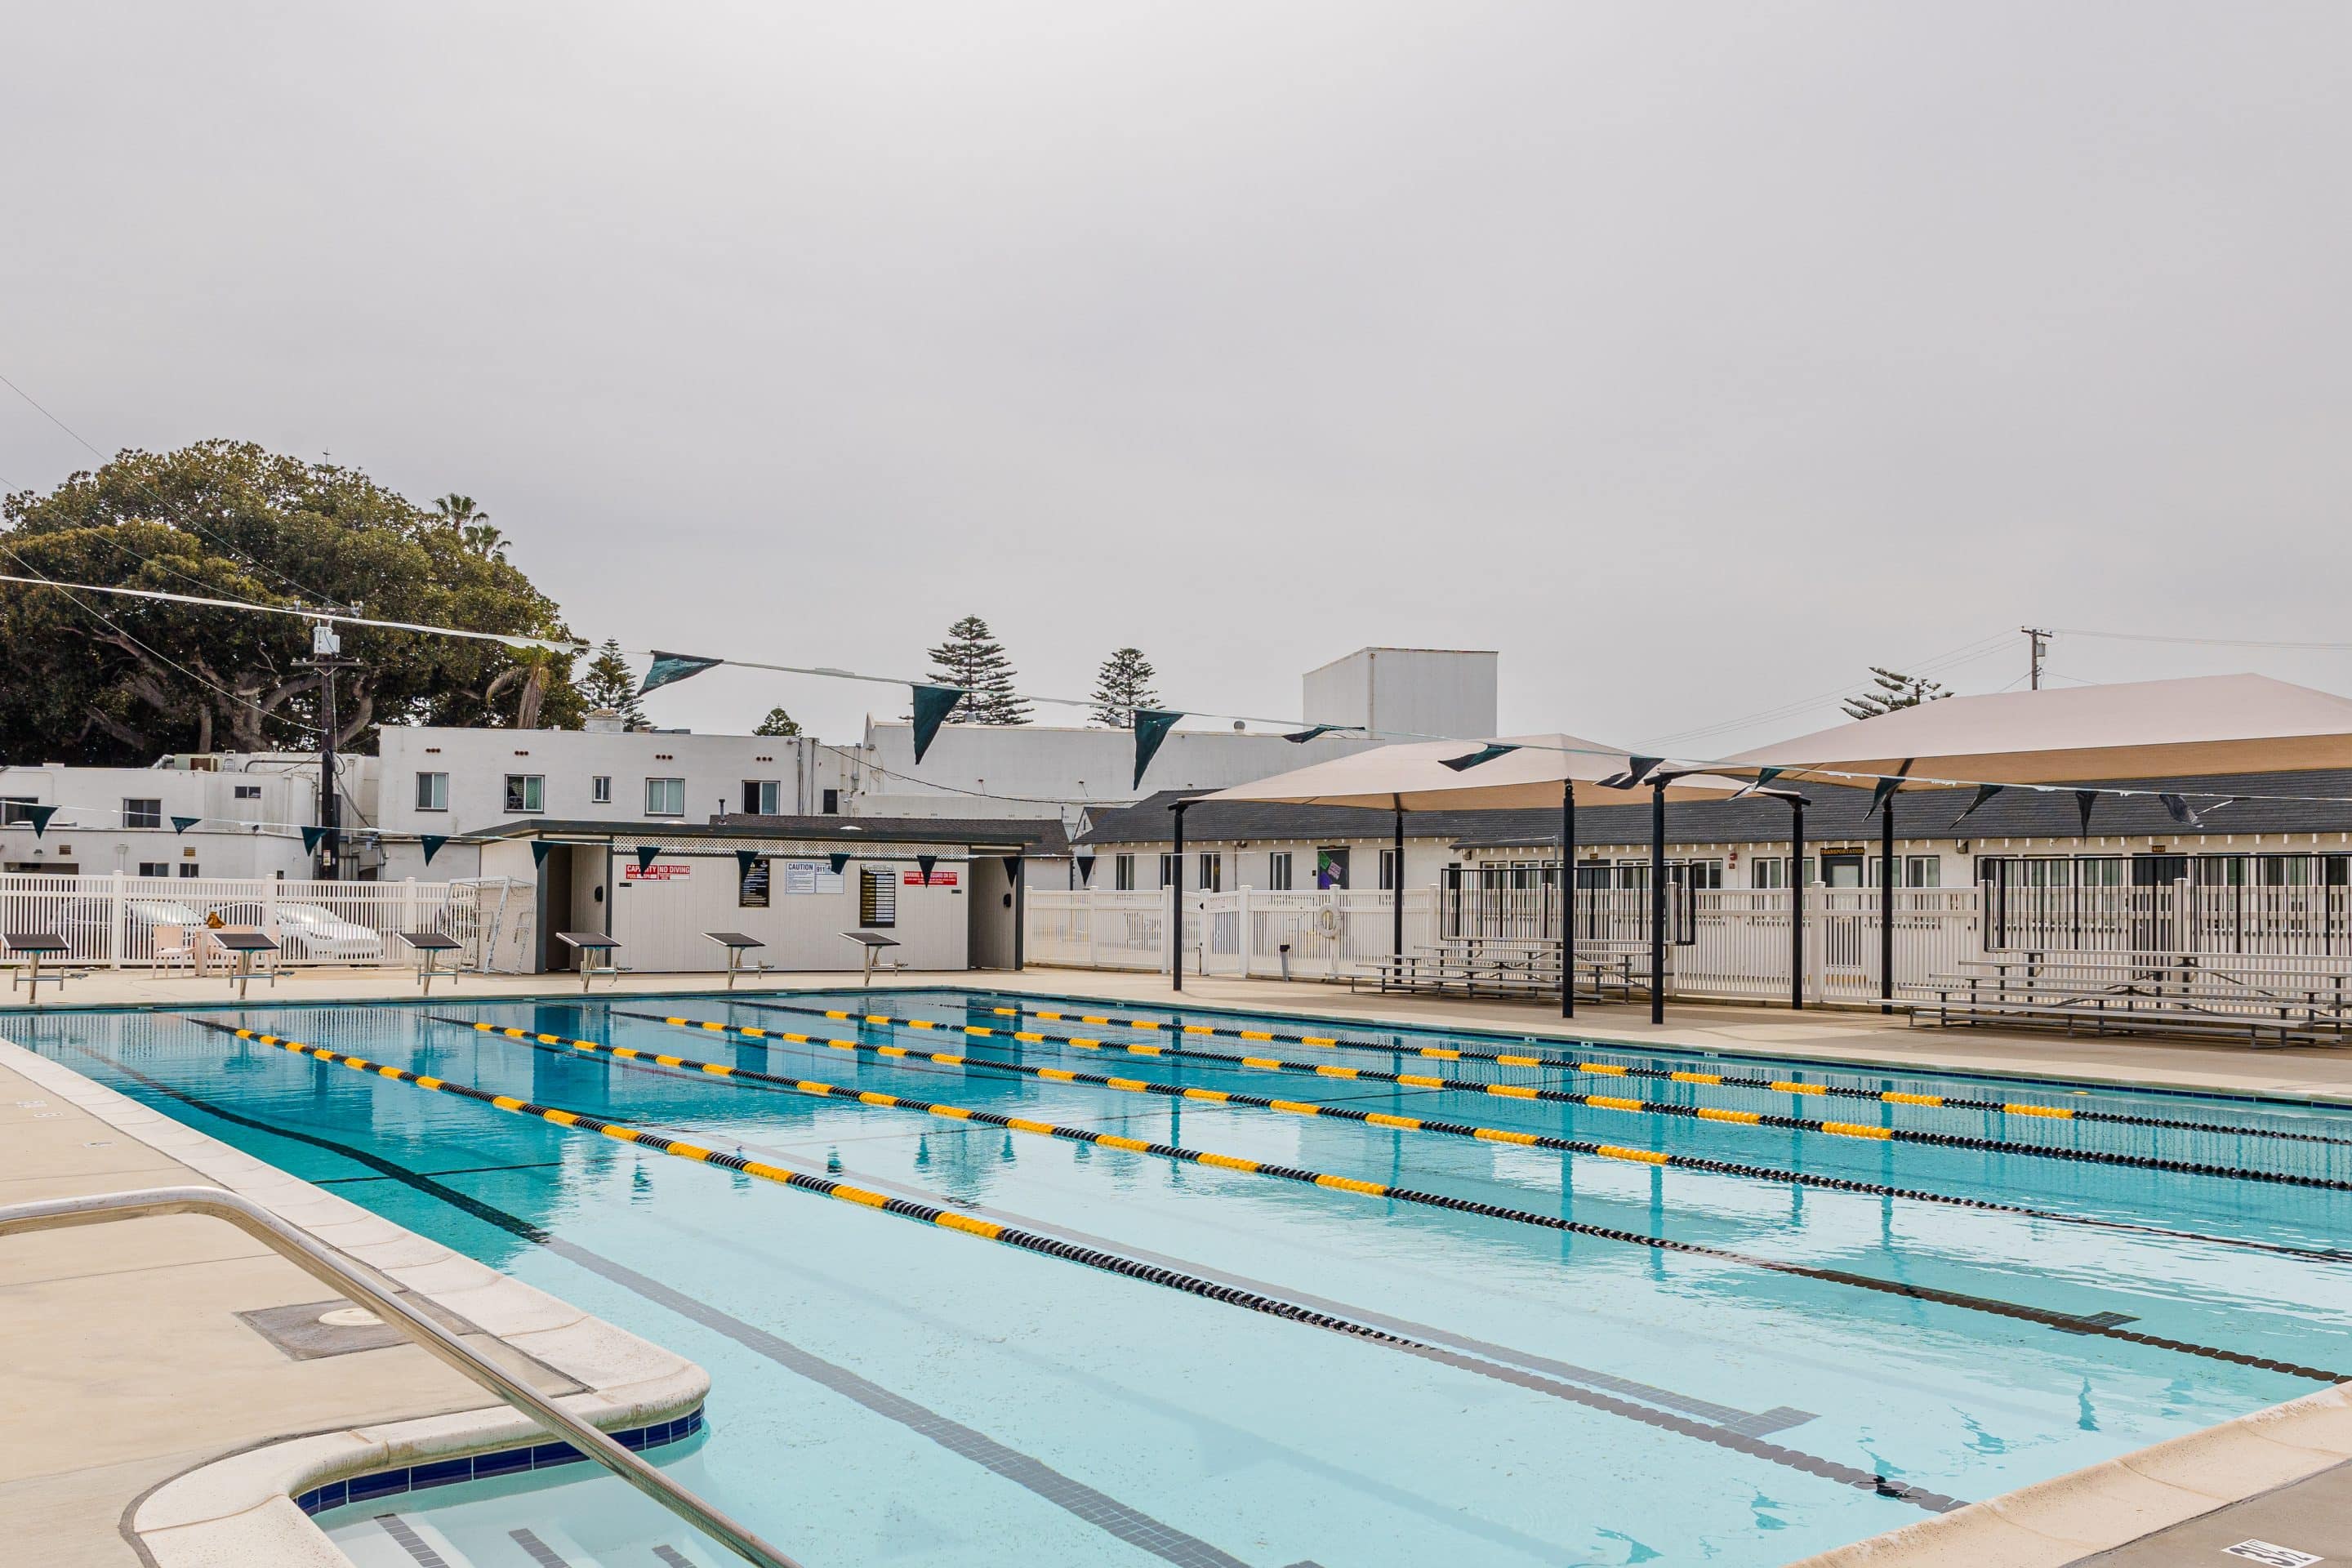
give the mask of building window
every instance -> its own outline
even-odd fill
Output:
[[[593,775],[592,780],[592,804],[609,805],[612,800],[612,779],[610,775]]]
[[[241,800],[257,800],[261,798],[262,789],[258,784],[239,784],[234,786],[233,791],[234,798]]]
[[[1174,886],[1178,879],[1179,858],[1171,852],[1162,852],[1159,857],[1159,885],[1162,889]]]
[[[1114,889],[1119,891],[1130,891],[1135,889],[1135,855],[1131,853],[1118,853],[1114,858]]]
[[[162,801],[156,798],[125,798],[121,806],[124,828],[160,828],[163,825]]]
[[[897,889],[897,872],[895,867],[869,867],[861,868],[859,900],[859,923],[861,927],[887,928],[895,927],[895,903]]]
[[[415,809],[422,811],[447,811],[448,774],[443,772],[420,772],[415,774]],[[516,780],[509,777],[508,786],[511,797]],[[509,799],[509,809],[520,809]]]
[[[543,811],[544,775],[505,775],[504,787],[505,810],[510,813],[539,813]]]
[[[826,788],[822,791],[821,801],[821,812],[825,815],[835,815],[840,812],[840,791],[836,788]]]
[[[683,778],[649,778],[645,783],[645,810],[647,816],[683,816],[685,810],[684,782]]]
[[[1268,858],[1267,888],[1271,890],[1290,890],[1293,886],[1293,861],[1291,852],[1270,852]]]
[[[1755,857],[1749,862],[1749,882],[1751,888],[1759,889],[1778,889],[1787,887],[1787,861],[1785,857]]]
[[[27,824],[32,820],[29,808],[40,804],[36,797],[0,797],[0,826]]]
[[[201,876],[201,870],[197,862],[184,861],[179,864],[178,873],[181,878],[193,879]]]
[[[1198,882],[1199,890],[1213,893],[1222,891],[1222,854],[1217,852],[1202,852],[1198,857],[1199,878]]]
[[[743,784],[743,810],[746,814],[770,816],[781,815],[781,781],[768,780],[745,780]]]
[[[1391,847],[1382,849],[1380,854],[1379,886],[1381,890],[1395,890],[1400,883],[1398,858],[1398,850]]]
[[[1916,889],[1929,889],[1941,887],[1940,874],[1941,858],[1931,856],[1907,856],[1905,860],[1904,881],[1906,886]]]
[[[140,862],[137,875],[143,878],[165,878],[171,875],[170,862]]]

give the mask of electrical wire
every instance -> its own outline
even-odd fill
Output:
[[[2282,650],[2352,652],[2352,642],[2325,641],[2236,639],[2163,634],[2140,634],[2061,627],[2052,627],[2049,634],[2135,642]]]

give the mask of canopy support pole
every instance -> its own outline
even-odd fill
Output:
[[[1563,782],[1561,807],[1559,889],[1559,943],[1561,1017],[1572,1019],[1575,1016],[1573,988],[1574,932],[1573,924],[1575,885],[1573,853],[1575,839],[1575,807],[1573,780]]]
[[[1188,802],[1179,801],[1173,805],[1173,849],[1170,910],[1170,944],[1172,989],[1180,994],[1183,988],[1181,938],[1183,921],[1184,856],[1185,852],[1185,812]]]
[[[1803,796],[1792,794],[1785,797],[1792,812],[1791,847],[1787,879],[1790,892],[1790,1004],[1792,1010],[1801,1010],[1804,1003],[1806,889],[1804,871],[1806,843],[1804,813],[1807,803]]]
[[[1665,951],[1666,899],[1664,849],[1665,842],[1665,780],[1662,778],[1653,783],[1651,859],[1650,863],[1651,901],[1650,972],[1651,1023],[1664,1025],[1664,975]]]
[[[1882,1014],[1891,1015],[1894,992],[1894,932],[1897,875],[1893,804],[1894,795],[1890,792],[1881,809],[1880,876],[1880,940]]]
[[[1399,798],[1394,812],[1393,841],[1394,858],[1393,884],[1391,889],[1392,917],[1392,955],[1402,961],[1404,944],[1403,900],[1405,887],[1404,860],[1404,811]]]

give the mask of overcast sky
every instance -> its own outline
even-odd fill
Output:
[[[1034,691],[1083,695],[1110,647],[1140,645],[1178,706],[1290,715],[1300,672],[1365,643],[1498,648],[1506,729],[1562,728],[1628,744],[1683,734],[1690,756],[1820,727],[1833,704],[1718,727],[1853,684],[1867,663],[1913,664],[2011,634],[1944,677],[1967,691],[2022,680],[2024,625],[2253,638],[2352,638],[2345,562],[2352,463],[2352,8],[2342,4],[1675,5],[1275,3],[236,5],[12,5],[0,32],[0,370],[104,450],[230,436],[357,466],[421,501],[452,489],[476,497],[584,637],[908,674],[954,616],[989,618]],[[662,722],[742,730],[778,700],[831,739],[902,704],[872,687],[719,670],[656,699]],[[2352,657],[2058,639],[2061,679],[2256,669],[2352,691]],[[91,459],[55,427],[0,391],[0,485],[47,487]]]

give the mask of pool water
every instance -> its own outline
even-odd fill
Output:
[[[2318,1389],[2317,1373],[2352,1362],[2352,1112],[2315,1106],[1590,1047],[1578,1060],[2197,1121],[2244,1131],[2199,1131],[1421,1057],[1427,1046],[1513,1052],[1496,1038],[1336,1024],[1304,1030],[1396,1047],[1365,1052],[1002,1016],[1084,1005],[936,989],[791,995],[20,1015],[13,1038],[231,1143],[693,1358],[714,1377],[706,1433],[656,1455],[688,1485],[809,1564],[1291,1564],[1780,1563]],[[625,1488],[573,1466],[557,1476],[470,1483],[320,1516],[362,1566],[420,1561],[376,1516],[388,1513],[453,1563],[725,1562]],[[1019,1248],[221,1035],[201,1016],[1034,1232],[1213,1287],[1205,1295]],[[475,1020],[1391,1185],[1588,1228],[1565,1229],[516,1040],[463,1026]],[[1012,1039],[1010,1028],[1795,1118],[1958,1136],[1938,1145]],[[1733,1174],[989,1070],[983,1059],[1736,1163]],[[971,1058],[963,1066],[743,1036],[741,1026]],[[1296,1035],[1300,1022],[1127,1007],[1117,1015]],[[829,1020],[768,1003],[935,1020],[936,1030]],[[1885,1194],[1895,1188],[2032,1207],[2025,1215]],[[739,1026],[729,1032],[668,1026],[662,1014]],[[2095,1151],[2116,1163],[2052,1158],[2032,1149]]]

